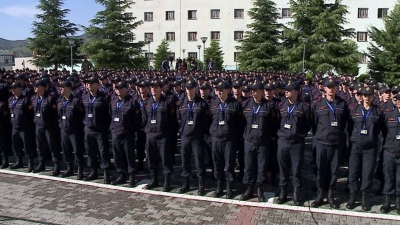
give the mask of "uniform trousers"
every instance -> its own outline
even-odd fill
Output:
[[[206,172],[205,170],[204,149],[204,140],[200,139],[193,139],[189,140],[189,139],[183,136],[181,138],[181,149],[180,149],[182,161],[182,172],[181,176],[185,178],[189,176],[191,172],[190,159],[191,161],[191,153],[193,153],[195,161],[195,163],[197,171],[197,176],[201,178],[205,176]]]
[[[122,134],[121,134],[117,136],[116,135],[112,135],[112,145],[114,160],[114,164],[117,172],[120,173],[133,173],[135,170],[136,163],[135,162],[135,143],[134,132],[130,132]]]
[[[32,159],[36,157],[37,153],[35,149],[36,144],[35,143],[34,129],[29,128],[25,130],[19,130],[13,129],[12,134],[12,144],[13,150],[15,154],[18,158],[22,158],[25,154],[26,158],[28,158]]]
[[[257,185],[266,183],[267,177],[266,175],[267,171],[267,164],[269,156],[269,150],[266,144],[256,145],[247,141],[244,141],[244,153],[245,169],[244,174],[243,183],[247,185],[252,185],[257,184]]]
[[[139,161],[143,161],[146,155],[145,152],[146,137],[146,133],[142,130],[140,130],[136,132],[136,152],[137,156],[136,156]]]
[[[377,149],[376,147],[372,148],[364,149],[357,147],[353,142],[352,146],[349,159],[349,189],[352,191],[357,191],[360,186],[360,191],[368,191],[372,188],[373,182],[373,177],[376,161],[376,153]],[[359,179],[361,179],[361,187],[359,184]]]
[[[340,145],[331,146],[325,145],[317,141],[316,142],[316,156],[317,178],[317,188],[322,189],[335,189],[337,181],[337,176],[340,158],[341,153],[340,150]]]
[[[66,132],[62,129],[60,129],[61,135],[61,144],[64,156],[64,160],[67,164],[73,162],[75,155],[75,161],[76,165],[81,166],[85,164],[84,155],[84,144],[83,137],[84,139],[84,134],[83,130],[80,130],[72,133],[68,133]]]
[[[155,138],[149,135],[146,135],[146,151],[148,159],[147,158],[148,164],[148,166],[150,173],[157,173],[159,165],[159,157],[161,157],[161,159],[163,167],[163,173],[164,175],[171,174],[173,170],[173,168],[171,162],[170,144],[169,140],[169,136],[162,137],[158,138]]]
[[[218,138],[212,137],[212,153],[214,168],[214,175],[217,180],[221,180],[225,178],[227,181],[232,182],[234,179],[234,171],[236,155],[237,145],[237,140],[222,140]]]
[[[400,158],[396,158],[393,154],[384,151],[383,156],[383,170],[385,177],[385,183],[384,188],[382,193],[385,195],[394,195],[394,194],[398,197],[400,197]]]
[[[108,169],[109,167],[110,162],[109,147],[108,136],[107,131],[95,131],[91,129],[85,127],[85,147],[87,151],[88,155],[88,166],[92,168],[96,167],[97,168],[99,164],[98,155],[100,156],[100,168],[104,169]]]
[[[289,182],[290,174],[290,168],[292,171],[292,183],[293,187],[300,187],[302,183],[302,169],[304,156],[305,144],[304,140],[301,142],[295,142],[286,140],[278,139],[278,151],[277,156],[279,167],[280,173],[280,177],[279,186],[287,186]]]
[[[59,139],[58,125],[56,128],[56,126],[49,128],[40,127],[36,126],[35,135],[36,133],[36,140],[38,151],[38,157],[39,161],[42,161],[46,159],[46,156],[50,150],[51,154],[53,163],[54,162],[59,162],[61,157],[60,152],[61,147],[58,141]]]

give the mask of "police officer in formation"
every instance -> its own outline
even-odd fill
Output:
[[[331,208],[338,208],[335,196],[338,169],[343,158],[348,161],[349,169],[348,183],[350,191],[347,208],[355,209],[355,196],[358,191],[362,192],[361,206],[364,211],[369,211],[368,198],[372,188],[374,173],[378,176],[385,199],[380,212],[388,213],[393,199],[396,204],[396,210],[400,215],[400,175],[396,173],[400,151],[400,101],[399,86],[380,86],[371,79],[359,84],[346,76],[340,77],[340,84],[331,73],[325,79],[318,73],[310,83],[302,74],[284,74],[275,72],[233,73],[217,71],[199,72],[194,70],[188,73],[132,70],[116,71],[94,71],[80,73],[58,72],[11,71],[5,74],[0,73],[0,126],[0,148],[2,159],[1,169],[9,167],[8,159],[11,147],[18,160],[10,169],[22,168],[24,155],[28,160],[28,172],[40,172],[45,170],[45,161],[51,156],[54,165],[53,176],[61,174],[60,163],[63,159],[67,168],[60,176],[67,177],[74,175],[74,161],[78,168],[77,179],[93,180],[98,178],[98,167],[104,171],[104,183],[117,185],[129,182],[129,186],[135,186],[135,173],[143,168],[143,162],[146,157],[151,180],[145,187],[151,189],[158,187],[158,168],[161,161],[164,178],[163,191],[170,191],[176,133],[181,136],[182,181],[179,193],[190,191],[189,178],[191,173],[190,160],[193,152],[198,178],[197,194],[204,195],[204,184],[206,167],[211,166],[216,183],[215,198],[224,195],[223,185],[226,181],[226,198],[233,198],[233,183],[236,178],[242,179],[247,188],[240,200],[252,199],[255,186],[257,190],[258,201],[265,202],[264,189],[265,184],[274,182],[274,177],[278,172],[280,191],[277,203],[282,204],[288,201],[287,194],[290,173],[292,177],[294,205],[301,206],[302,171],[306,136],[311,129],[314,137],[317,195],[311,207],[320,207],[323,203],[324,192],[328,190],[328,202]],[[110,131],[114,164],[119,177],[111,181],[108,132]],[[91,172],[84,178],[85,152]],[[33,161],[39,157],[39,164],[35,169]],[[239,174],[234,174],[237,161]]]

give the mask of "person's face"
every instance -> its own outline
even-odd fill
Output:
[[[394,91],[392,92],[391,93],[391,98],[393,98],[399,93],[395,91]]]
[[[297,91],[295,90],[285,90],[285,97],[287,98],[291,98],[295,96],[297,96]]]
[[[273,95],[273,90],[264,90],[265,97],[267,98],[271,98]]]
[[[22,88],[18,87],[14,88],[13,87],[12,92],[13,94],[18,96],[21,95],[22,91]]]
[[[127,88],[116,88],[115,91],[118,97],[119,96],[125,96],[127,92]]]
[[[396,99],[396,107],[400,109],[400,99]]]
[[[210,92],[210,89],[201,88],[200,90],[200,94],[202,98],[206,98],[204,97],[209,96]]]
[[[390,99],[391,95],[390,91],[386,91],[388,92],[383,92],[381,96],[382,96],[382,100],[384,101],[388,101]]]
[[[139,87],[139,92],[143,94],[147,94],[149,90],[149,88],[147,87]]]
[[[155,96],[161,94],[161,87],[154,85],[152,85],[151,88],[151,92],[153,96]]]
[[[237,95],[241,93],[242,92],[242,88],[240,87],[233,87],[232,90],[235,95]]]
[[[333,96],[336,92],[336,86],[334,85],[329,85],[325,87],[324,88],[327,96]]]
[[[61,91],[60,89],[61,93],[62,94],[64,94],[62,95],[67,94],[71,92],[71,88],[67,87],[61,87]]]
[[[361,102],[363,99],[361,94],[359,93],[355,93],[355,99],[359,102]]]
[[[217,88],[216,91],[216,95],[217,95],[219,99],[226,99],[228,96],[228,94],[230,90],[228,89],[223,89]]]
[[[261,98],[263,94],[263,90],[261,89],[257,89],[253,90],[252,88],[251,93],[252,97],[256,99]]]
[[[179,86],[174,86],[174,91],[178,93],[179,92],[181,91],[181,86],[177,85]]]
[[[91,91],[97,90],[99,85],[99,84],[95,82],[91,82],[90,84],[89,82],[89,87]]]
[[[373,100],[374,96],[373,98],[373,95],[371,95],[363,94],[362,97],[363,102],[368,103],[366,104],[371,104]]]
[[[186,93],[188,96],[189,97],[192,99],[195,97],[196,89],[197,88],[191,87],[192,88],[186,87]]]
[[[40,94],[44,92],[45,91],[45,87],[43,86],[38,86],[34,88],[34,89],[36,93],[40,93]]]
[[[343,87],[343,90],[347,92],[349,89],[350,88],[346,85],[341,86]]]

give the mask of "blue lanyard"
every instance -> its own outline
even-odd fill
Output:
[[[190,104],[189,103],[187,104],[189,112],[189,120],[192,120],[193,118],[193,109],[195,105],[194,101],[190,107]]]
[[[253,112],[253,118],[252,116],[253,123],[256,123],[257,119],[257,115],[261,107],[261,105],[258,105],[257,109],[255,106],[252,106]]]
[[[226,102],[222,108],[222,104],[220,102],[219,107],[221,112],[225,112],[225,108],[227,107],[227,103]]]
[[[69,100],[65,100],[65,102],[64,100],[62,104],[63,106],[63,110],[64,108],[64,111],[67,106],[69,102]]]
[[[14,108],[16,105],[18,100],[16,99],[15,98],[12,102],[12,110],[14,110]]]
[[[295,103],[291,109],[290,110],[290,106],[287,106],[287,111],[288,117],[287,115],[287,120],[289,120],[293,112],[296,107]]]
[[[366,124],[366,121],[369,116],[371,112],[371,110],[368,110],[366,114],[365,113],[363,109],[361,109],[361,110],[363,117],[363,121],[362,128],[365,128]]]
[[[156,116],[156,112],[159,105],[159,104],[152,103],[152,117],[150,117],[154,120]]]
[[[143,109],[143,103],[144,105],[143,100],[140,100],[139,104],[141,109],[142,107]]]
[[[118,113],[120,109],[124,102],[122,100],[119,105],[117,101],[116,106],[116,112]]]
[[[93,97],[92,100],[89,96],[89,112],[92,112],[93,108],[93,104],[96,99],[96,97]]]
[[[37,105],[37,107],[36,112],[40,112],[41,106],[43,99],[44,98],[38,98]]]
[[[333,115],[333,119],[336,120],[336,115],[335,108],[336,106],[334,102],[333,106],[332,108],[332,104],[331,106],[327,100],[326,102],[327,104],[331,111],[332,111]]]

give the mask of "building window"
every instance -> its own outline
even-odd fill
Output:
[[[197,32],[188,32],[188,41],[197,41]]]
[[[378,18],[382,18],[386,16],[387,16],[388,12],[388,8],[378,8]]]
[[[292,13],[290,9],[291,8],[282,8],[282,18],[291,18],[292,17]]]
[[[133,13],[126,13],[124,14],[125,18],[132,18],[133,17]]]
[[[242,31],[235,31],[234,34],[234,40],[242,40],[244,35],[244,32]]]
[[[196,20],[197,18],[197,10],[189,10],[188,13],[188,19],[191,20]]]
[[[189,52],[188,54],[188,58],[192,58],[197,59],[197,52]]]
[[[358,8],[358,18],[368,18],[368,8]]]
[[[239,52],[234,52],[234,61],[237,62],[238,62],[238,56]]]
[[[169,41],[175,41],[175,32],[167,32],[166,35],[166,40]]]
[[[367,62],[367,55],[366,54],[362,54],[361,56],[360,54],[359,62],[362,64],[366,64]]]
[[[211,40],[220,40],[220,31],[211,31]]]
[[[166,20],[175,20],[175,12],[173,11],[166,11]]]
[[[148,53],[146,51],[145,56],[145,57],[147,60],[150,56],[150,60],[153,60],[153,53],[152,52]]]
[[[153,21],[153,12],[145,12],[144,15],[144,21]]]
[[[234,12],[234,18],[237,19],[243,19],[244,17],[244,9],[235,9]]]
[[[218,9],[212,9],[211,12],[211,19],[220,19],[220,10]]]
[[[144,35],[145,41],[148,41],[153,42],[154,38],[153,40],[153,33],[145,33]]]
[[[367,36],[368,36],[367,32],[357,32],[357,41],[360,42],[367,42]]]

